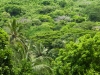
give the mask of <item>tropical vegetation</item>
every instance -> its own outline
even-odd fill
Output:
[[[98,0],[0,0],[0,75],[100,75],[100,24],[100,1]]]

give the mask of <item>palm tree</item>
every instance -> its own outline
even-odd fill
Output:
[[[53,75],[53,72],[51,68],[50,67],[50,66],[43,64],[39,64],[41,65],[34,65],[33,67],[33,71],[35,75]]]
[[[48,49],[46,48],[41,44],[39,44],[33,45],[32,41],[29,41],[31,42],[27,44],[28,47],[26,48],[30,50],[27,51],[29,51],[27,55],[28,55],[28,59],[29,57],[31,62],[32,62],[32,66],[33,72],[37,75],[50,75],[48,74],[53,75],[53,72],[50,66],[52,65],[50,64],[52,60],[52,58],[47,55]]]
[[[40,74],[45,75],[52,73],[52,69],[50,67],[50,62],[52,59],[48,56],[47,55],[48,49],[46,48],[41,44],[39,44],[33,45],[33,42],[30,40],[26,40],[23,36],[21,32],[22,26],[21,26],[18,24],[17,23],[15,19],[12,19],[14,20],[10,23],[9,23],[8,27],[7,31],[8,29],[10,30],[6,32],[8,32],[10,36],[10,38],[9,38],[11,46],[14,50],[15,56],[14,58],[16,59],[15,62],[17,59],[18,64],[19,62],[22,67],[21,68],[21,72],[20,70],[19,74],[23,74],[23,68],[24,70],[26,65],[22,65],[24,64],[22,63],[27,64],[29,61],[31,65],[32,62],[31,68],[32,66],[33,72],[37,75],[42,75]],[[25,60],[25,63],[21,61],[21,59]],[[16,62],[15,65],[17,64]],[[42,71],[43,70],[45,71]]]
[[[43,46],[43,44],[39,43],[41,44],[36,44],[35,46],[32,42],[32,41],[26,45],[28,46],[27,48],[29,52],[28,51],[28,55],[31,57],[31,61],[34,57],[36,60],[45,60],[46,62],[46,60],[51,61],[52,59],[52,58],[48,56],[48,49]],[[30,45],[28,45],[28,44],[29,44]],[[40,62],[41,61],[39,61],[39,62]]]
[[[18,59],[19,62],[19,58],[22,59],[26,57],[27,50],[25,44],[24,39],[25,41],[25,38],[22,33],[21,31],[23,27],[22,25],[17,23],[16,19],[13,19],[13,21],[9,23],[6,27],[4,27],[7,32],[8,32],[9,36],[10,45],[13,49],[14,50],[15,58]]]
[[[46,56],[47,56],[47,53],[48,49],[46,48],[40,43],[40,44],[33,45],[33,54],[35,57]]]

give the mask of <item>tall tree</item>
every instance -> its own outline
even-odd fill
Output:
[[[51,64],[52,58],[48,56],[47,51],[48,53],[48,49],[46,48],[41,44],[39,44],[33,45],[31,41],[31,44],[30,42],[28,46],[27,44],[28,48],[29,49],[30,49],[28,53],[30,54],[28,54],[30,59],[32,63],[32,67],[34,74],[38,75],[42,75],[40,74],[45,75],[49,75],[53,74],[52,67],[51,69]]]
[[[6,27],[7,29],[6,30],[10,36],[11,36],[9,37],[10,43],[13,49],[14,48],[15,51],[17,51],[16,53],[18,53],[19,54],[20,52],[21,58],[25,58],[26,54],[27,51],[26,50],[25,42],[24,41],[25,39],[21,31],[21,30],[23,26],[17,23],[16,19],[13,19],[13,21],[8,24],[7,27]],[[8,28],[7,28],[8,27]]]
[[[96,75],[96,74],[98,75],[99,74],[100,66],[100,62],[99,64],[100,60],[99,62],[100,58],[99,56],[100,54],[100,32],[98,32],[94,37],[92,34],[92,36],[89,34],[87,34],[79,38],[79,42],[78,40],[75,44],[75,42],[70,42],[68,45],[67,43],[65,49],[61,49],[59,52],[58,56],[53,63],[54,63],[54,65],[55,75],[67,75],[65,74],[72,75]]]

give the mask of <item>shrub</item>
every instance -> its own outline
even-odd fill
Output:
[[[4,30],[0,29],[0,75],[14,75],[12,70],[13,64],[12,63],[12,59],[11,61],[12,57],[11,58],[12,55],[12,51],[9,47],[8,49],[6,45],[8,45],[8,36],[6,32]]]
[[[57,48],[63,48],[64,46],[64,44],[62,40],[61,39],[57,39],[52,42],[52,47]]]
[[[73,27],[78,28],[80,28],[86,30],[92,30],[93,28],[93,27],[97,26],[97,24],[93,22],[89,21],[85,22],[83,22]]]
[[[89,16],[89,20],[94,21],[100,21],[100,14],[99,16],[100,10],[100,5],[92,5],[92,4],[86,8],[85,13]]]
[[[12,59],[11,55],[12,57],[12,53],[11,49],[7,48],[9,49],[2,49],[4,50],[0,49],[0,75],[14,75],[14,72],[12,71],[13,65],[11,58]]]
[[[62,10],[55,10],[55,11],[49,14],[52,18],[56,18],[56,17],[64,15],[66,13]]]
[[[71,21],[71,18],[68,16],[62,15],[64,16],[59,16],[55,18],[55,21],[59,22],[59,21],[63,20],[67,22]]]
[[[21,13],[21,8],[17,6],[13,5],[15,6],[11,5],[9,5],[5,7],[5,11],[11,15],[12,16],[20,15]]]
[[[41,25],[43,23],[38,19],[33,19],[32,23],[33,27],[35,25]]]
[[[92,38],[90,34],[87,34],[79,38],[79,42],[75,43],[76,42],[71,42],[67,44],[66,45],[65,49],[60,49],[59,52],[58,57],[54,60],[53,64],[54,64],[53,68],[55,72],[55,75],[97,75],[99,74],[100,66],[99,66],[100,64],[98,60],[100,60],[99,56],[100,54],[100,40],[99,42],[100,38],[100,32],[98,33],[93,37]]]
[[[76,15],[73,17],[73,21],[79,23],[80,23],[84,21],[85,21],[85,17],[80,16]]]
[[[43,22],[51,22],[52,20],[53,19],[49,16],[47,15],[43,15],[39,17],[40,21]]]
[[[0,49],[4,49],[5,47],[8,43],[8,36],[6,32],[4,30],[0,29]]]
[[[60,1],[59,4],[61,7],[65,7],[67,3],[65,2],[67,1]]]
[[[45,5],[50,5],[50,1],[43,1],[42,4]]]
[[[52,41],[53,41],[60,38],[60,34],[61,35],[59,31],[50,31],[50,30],[49,28],[47,32],[46,28],[47,30],[46,26],[45,29],[46,27],[45,32],[40,32],[42,33],[39,32],[34,36],[32,38],[35,43],[42,43],[46,46],[44,47],[48,47],[48,49],[51,49],[52,47]],[[42,29],[43,29],[43,28],[42,27]]]
[[[54,9],[54,7],[50,6],[46,6],[38,10],[39,14],[46,14],[52,12]]]

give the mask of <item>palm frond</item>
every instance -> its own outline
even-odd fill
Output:
[[[53,59],[51,57],[47,57],[46,55],[46,57],[40,56],[41,57],[33,58],[32,57],[32,62],[35,64],[42,64],[40,63],[45,64],[50,64],[50,63]]]
[[[33,45],[32,49],[33,47],[32,52],[33,50],[33,55],[35,55],[37,57],[42,56],[46,56],[47,54],[48,49],[46,48],[41,44],[36,44],[38,45]]]
[[[53,75],[53,73],[52,69],[48,66],[44,64],[36,65],[34,67],[34,63],[33,66],[33,71],[37,73],[37,74],[41,74],[45,75],[52,74]]]

